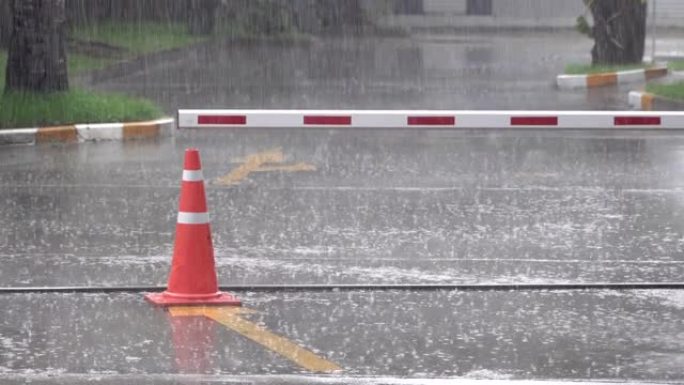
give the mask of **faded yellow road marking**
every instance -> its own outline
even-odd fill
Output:
[[[281,165],[284,161],[284,156],[281,148],[253,154],[247,156],[241,165],[234,169],[228,174],[215,180],[216,184],[229,186],[237,184],[247,178],[251,173],[256,172],[281,171],[287,172],[314,171],[316,170],[315,166],[305,163],[299,163],[292,165]]]
[[[342,370],[339,366],[334,363],[324,359],[292,342],[240,317],[240,314],[253,313],[253,310],[237,307],[170,307],[169,311],[172,316],[205,316],[258,343],[272,351],[288,359],[303,368],[312,372],[325,373],[330,373]]]
[[[275,149],[250,155],[245,159],[244,163],[239,166],[226,175],[217,179],[215,183],[223,185],[231,185],[236,184],[242,181],[251,173],[260,168],[263,164],[270,163],[280,163],[285,160],[281,149]]]
[[[213,306],[172,306],[168,308],[170,314],[175,317],[178,316],[206,316],[207,310],[213,309]],[[230,306],[232,307],[216,307],[219,308],[225,309],[226,312],[238,316],[241,314],[249,314],[258,313],[255,310],[242,307]]]
[[[307,163],[302,162],[291,165],[265,165],[253,171],[256,172],[269,172],[276,171],[293,172],[316,171],[316,167],[312,165]]]

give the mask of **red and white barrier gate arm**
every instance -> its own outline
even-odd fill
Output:
[[[319,128],[323,127],[388,128],[461,128],[465,129],[488,128],[546,128],[579,129],[646,128],[667,129],[684,129],[684,111],[653,112],[633,111],[472,111],[400,110],[178,110],[178,128],[227,127],[244,127]]]

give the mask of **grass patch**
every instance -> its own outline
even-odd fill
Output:
[[[684,60],[679,60],[675,61],[672,61],[668,63],[668,66],[670,70],[675,71],[684,71]]]
[[[565,68],[564,73],[570,75],[592,74],[609,72],[613,72],[630,70],[648,68],[652,67],[652,64],[646,63],[641,64],[617,65],[602,65],[580,64],[568,64]]]
[[[135,98],[114,94],[102,94],[83,91],[69,91],[69,92],[49,94],[21,93],[10,93],[0,95],[0,128],[12,128],[31,127],[80,123],[93,123],[139,121],[155,119],[162,117],[164,113],[149,100]]]
[[[193,36],[188,33],[184,24],[180,23],[162,23],[144,22],[138,23],[102,22],[96,24],[77,26],[71,31],[71,37],[85,41],[94,41],[122,48],[134,55],[182,47],[206,39],[206,37]]]
[[[156,119],[164,115],[162,110],[149,100],[134,98],[116,94],[104,94],[75,90],[63,93],[43,94],[13,92],[3,95],[5,83],[5,71],[7,60],[7,51],[0,51],[0,129],[7,128],[50,126],[81,123],[124,122]],[[105,22],[86,26],[79,26],[70,32],[70,37],[78,43],[67,54],[68,72],[72,75],[105,67],[118,60],[131,58],[144,54],[182,47],[207,39],[189,35],[183,23],[121,23]]]
[[[93,57],[81,54],[67,55],[68,74],[72,75],[88,71],[105,67],[113,61],[107,58]],[[0,51],[0,92],[4,91],[6,66],[7,58],[7,51]]]
[[[102,68],[106,66],[112,62],[112,59],[97,57],[93,57],[81,54],[72,54],[67,56],[67,60],[68,70],[69,74],[76,74],[96,69]]]
[[[106,52],[98,55],[77,52],[67,52],[68,74],[76,74],[105,67],[119,60],[129,58],[148,53],[186,46],[207,38],[191,36],[187,33],[185,25],[177,23],[168,24],[162,23],[121,23],[105,22],[86,26],[78,26],[70,33],[70,37],[83,41],[101,43],[116,49],[120,49],[119,53]],[[7,51],[0,51],[0,70],[2,70],[0,82],[0,89],[4,88],[4,73],[6,65]]]
[[[646,91],[657,95],[672,99],[684,101],[684,80],[679,82],[670,84],[655,84],[651,83],[646,86]]]

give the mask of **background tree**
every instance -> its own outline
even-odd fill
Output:
[[[216,15],[217,9],[220,3],[218,0],[189,0],[188,21],[188,32],[195,35],[208,35],[214,32],[216,21]]]
[[[0,0],[0,48],[6,49],[9,45],[9,40],[11,33],[11,13],[10,0]]]
[[[66,28],[65,5],[64,0],[11,0],[12,24],[7,63],[5,92],[14,91],[51,92],[69,90],[68,82],[66,48]]]
[[[646,33],[647,5],[645,0],[583,0],[590,11],[593,19],[593,27],[590,27],[583,17],[578,18],[578,28],[594,39],[594,46],[592,50],[592,64],[626,64],[641,63],[643,59]]]

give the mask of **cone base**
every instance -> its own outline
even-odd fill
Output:
[[[145,295],[145,299],[149,302],[157,306],[165,307],[172,306],[241,306],[241,301],[232,295],[230,294],[221,292],[218,296],[211,298],[204,298],[200,299],[194,298],[186,298],[175,296],[169,296],[164,293],[149,293]]]

